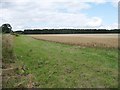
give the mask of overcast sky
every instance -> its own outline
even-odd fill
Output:
[[[12,26],[14,31],[19,30],[29,29],[40,28],[97,28],[114,29],[118,28],[118,0],[2,0],[0,3],[1,6],[0,11],[0,25],[2,25],[4,23],[8,23]]]

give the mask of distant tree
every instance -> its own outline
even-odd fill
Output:
[[[11,33],[12,32],[12,28],[10,24],[4,24],[0,27],[2,28],[2,32],[5,33]]]

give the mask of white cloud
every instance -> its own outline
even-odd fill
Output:
[[[102,24],[102,19],[98,17],[94,17],[90,19],[87,24],[88,27],[100,27]]]
[[[103,28],[110,29],[118,29],[118,23],[114,23],[110,25],[103,25],[100,27],[98,28],[103,29]]]
[[[119,0],[112,0],[112,4],[114,7],[118,7]]]
[[[89,17],[80,11],[83,10],[91,8],[91,5],[85,2],[93,2],[99,4],[101,4],[107,2],[108,0],[71,0],[5,0],[1,2],[2,8],[0,9],[0,13],[3,13],[1,14],[0,15],[0,24],[6,23],[10,23],[13,27],[13,30],[29,28],[43,27],[44,28],[48,27],[49,29],[50,27],[53,28],[65,27],[72,28],[70,27],[77,28],[91,27],[94,28],[99,27],[101,26],[103,21],[101,18],[97,17]],[[115,3],[118,1],[111,0],[111,2],[114,1],[113,3]]]

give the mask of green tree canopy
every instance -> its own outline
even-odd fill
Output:
[[[12,32],[12,28],[10,24],[4,24],[0,27],[2,28],[2,32],[4,33],[8,33]]]

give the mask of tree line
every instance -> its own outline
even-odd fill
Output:
[[[110,30],[104,29],[26,29],[23,31],[20,30],[16,31],[12,31],[12,28],[10,24],[4,24],[0,27],[2,28],[2,33],[9,33],[13,32],[11,33],[25,34],[95,34],[99,33],[97,34],[102,33],[100,34],[109,33],[107,34],[112,33],[119,33],[120,31],[119,29],[114,29]]]
[[[26,29],[23,31],[16,31],[17,33],[28,34],[93,34],[102,33],[100,34],[105,33],[119,33],[119,29],[114,29],[110,30],[104,29]]]

